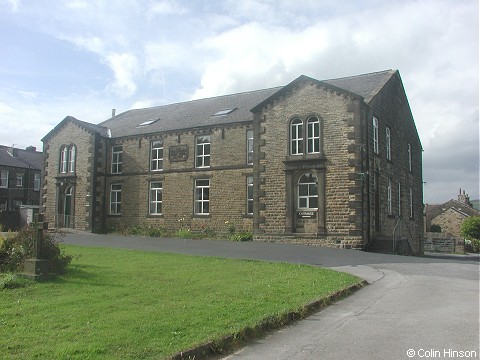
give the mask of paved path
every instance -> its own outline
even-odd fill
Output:
[[[309,360],[314,359],[423,359],[427,358],[450,359],[480,358],[479,339],[479,256],[430,256],[421,258],[369,253],[359,251],[312,247],[297,245],[256,242],[242,242],[125,237],[110,235],[70,234],[65,237],[65,243],[89,246],[104,246],[199,255],[312,264],[352,273],[368,281],[370,285],[362,289],[352,296],[338,302],[304,320],[272,333],[265,338],[253,342],[227,358],[232,360],[261,359]]]

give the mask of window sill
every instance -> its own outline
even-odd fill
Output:
[[[211,218],[211,214],[194,214],[193,213],[192,218]]]

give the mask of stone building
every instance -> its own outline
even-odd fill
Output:
[[[480,216],[480,212],[471,205],[468,194],[465,194],[465,190],[460,189],[457,199],[452,199],[442,204],[425,204],[425,226],[427,232],[431,231],[432,225],[436,225],[440,227],[442,233],[450,234],[451,236],[463,238],[460,233],[462,224],[465,219],[471,216]]]
[[[32,146],[24,149],[0,145],[0,211],[5,211],[16,210],[22,205],[40,205],[41,173],[44,164],[43,153],[36,151],[36,148]]]
[[[67,227],[98,232],[131,225],[197,229],[208,228],[222,233],[227,222],[238,230],[253,231],[254,239],[305,243],[317,245],[370,249],[381,244],[395,245],[395,241],[402,240],[409,253],[421,254],[423,233],[422,149],[399,72],[388,70],[380,72],[323,81],[301,76],[285,86],[124,112],[95,126],[68,116],[44,137],[45,177],[43,192],[43,209],[49,222],[57,227]]]

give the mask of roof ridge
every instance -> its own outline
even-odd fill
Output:
[[[373,72],[355,75],[350,76],[346,76],[337,78],[333,78],[321,80],[322,81],[330,81],[335,80],[350,79],[357,78],[361,77],[374,75],[388,73],[393,73],[397,70],[389,69],[388,69],[386,70]]]

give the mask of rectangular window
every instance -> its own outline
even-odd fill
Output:
[[[121,213],[121,192],[122,188],[121,184],[113,184],[111,185],[110,198],[110,214],[113,215],[120,215]]]
[[[19,187],[23,187],[23,175],[17,175],[16,180],[16,186]]]
[[[33,187],[34,191],[38,191],[40,190],[41,174],[39,173],[35,173],[34,176],[34,182]]]
[[[1,170],[0,173],[0,188],[8,188],[8,184],[9,172],[8,170]]]
[[[247,179],[247,209],[246,213],[249,214],[253,214],[253,176],[248,176]]]
[[[409,189],[409,206],[410,218],[412,218],[414,217],[413,208],[413,191],[411,186]]]
[[[402,213],[401,210],[401,184],[399,180],[398,185],[398,213],[400,217]]]
[[[210,136],[197,136],[196,139],[196,147],[195,145],[196,152],[195,167],[199,168],[210,167]]]
[[[117,174],[122,172],[122,164],[123,152],[123,148],[120,144],[120,146],[113,146],[112,149],[112,165],[111,170],[112,174]]]
[[[253,130],[247,130],[247,164],[253,164]]]
[[[378,132],[378,119],[374,117],[373,118],[373,147],[374,153],[378,154],[379,152]]]
[[[412,157],[411,144],[409,143],[408,142],[407,147],[408,164],[409,169],[410,173],[412,170]]]
[[[387,185],[387,209],[388,215],[392,215],[392,187],[391,180],[392,179],[388,178]]]
[[[156,182],[150,182],[149,201],[149,214],[152,215],[161,215],[162,213],[162,199],[163,195],[162,182],[158,182],[154,181]]]
[[[158,171],[163,170],[163,140],[157,140],[151,142],[150,170],[153,171]]]
[[[194,208],[194,215],[209,215],[209,197],[210,179],[195,179]]]
[[[387,127],[386,130],[386,156],[387,160],[391,160],[391,137],[390,128]]]

